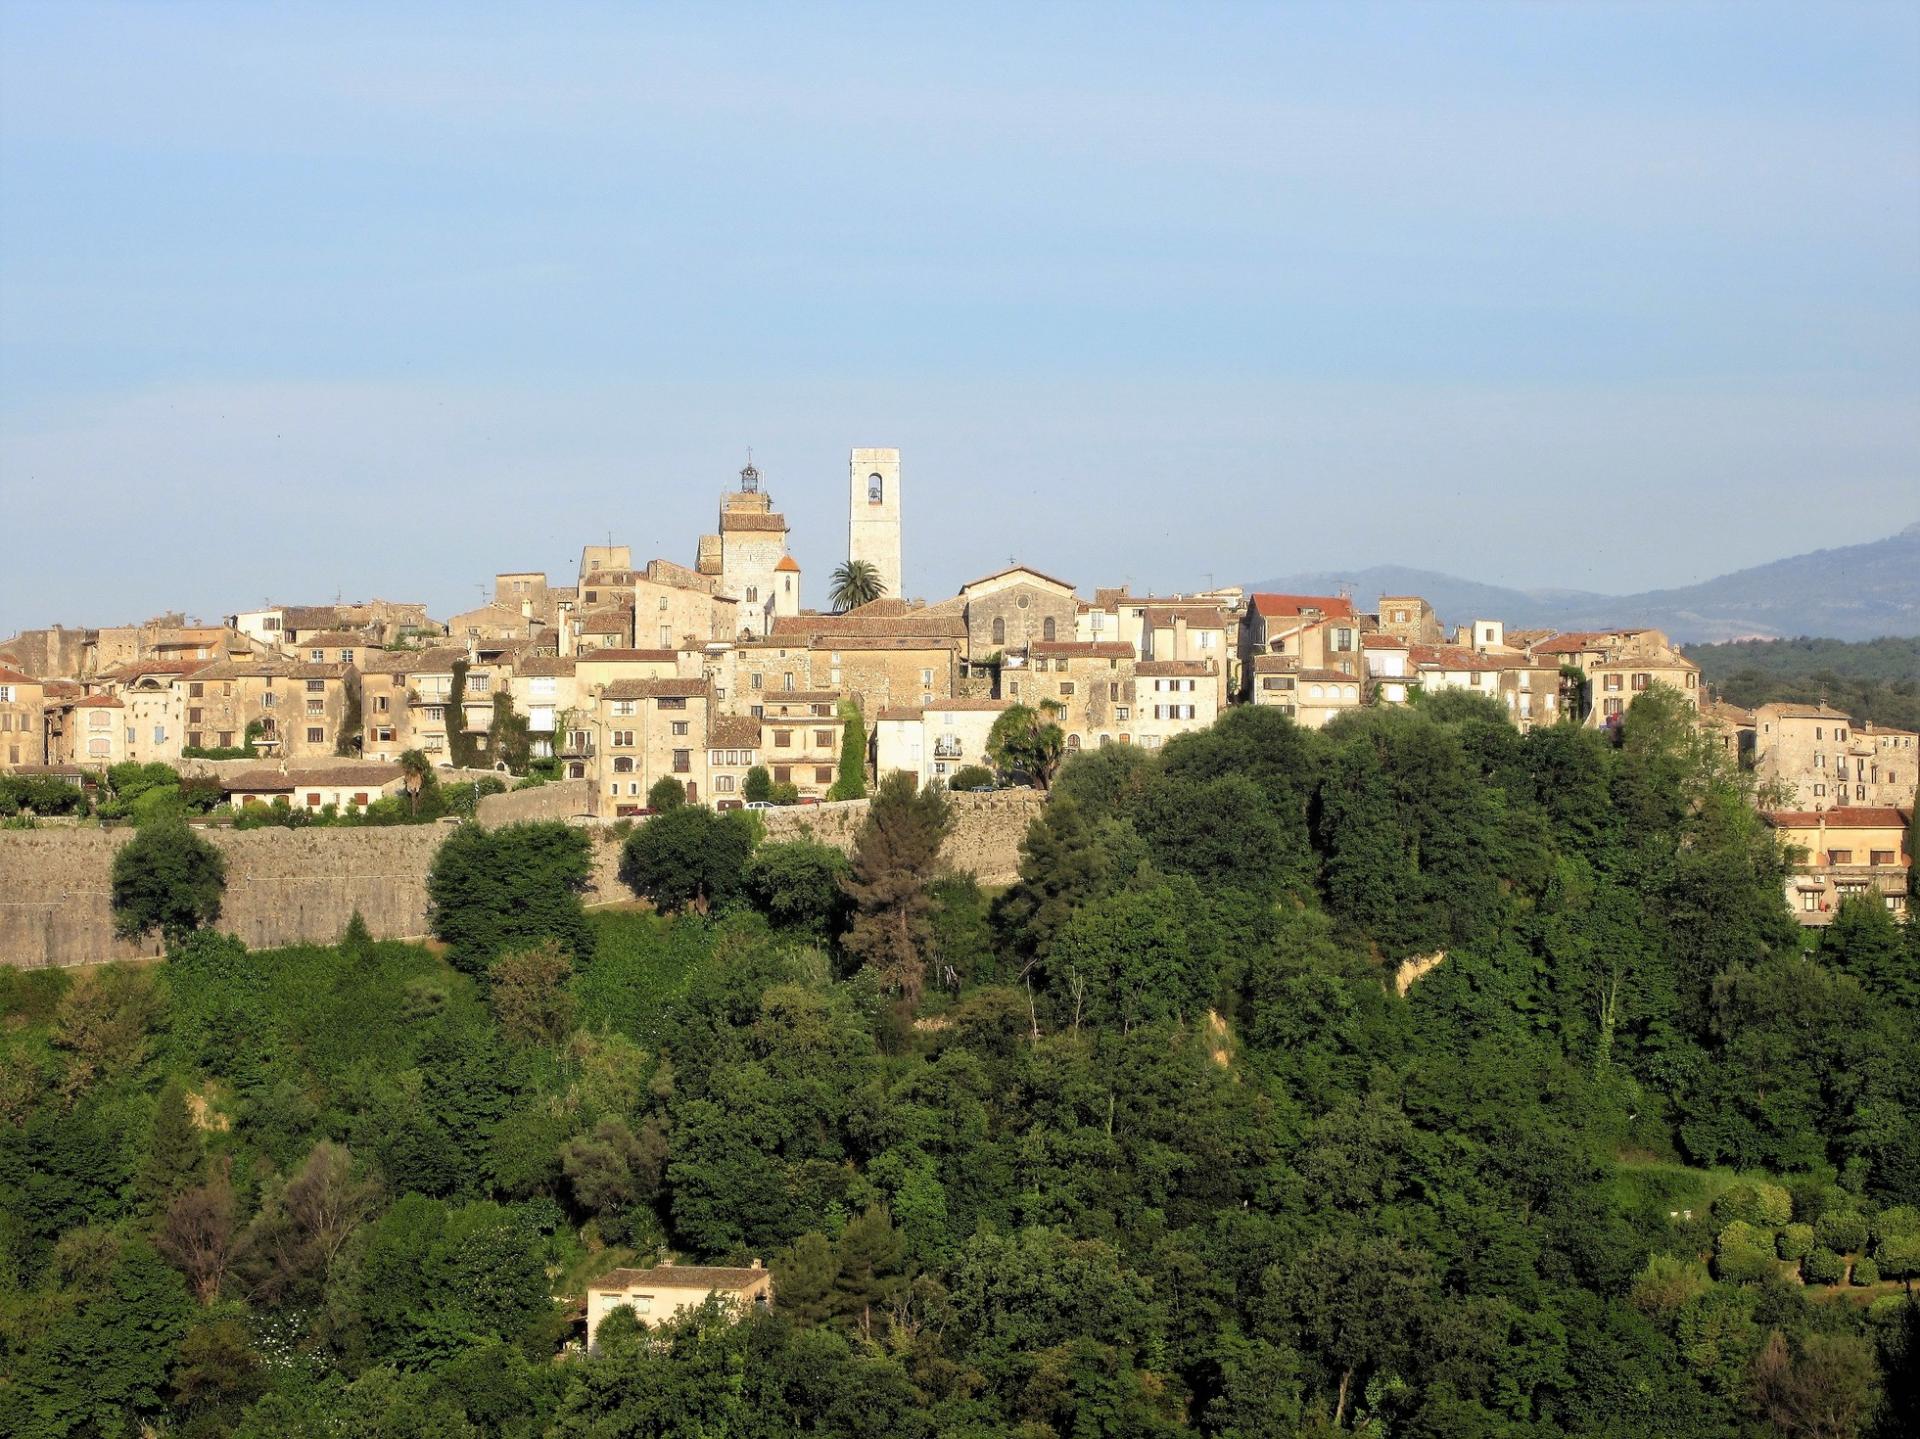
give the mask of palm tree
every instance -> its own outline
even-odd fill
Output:
[[[876,567],[869,561],[851,559],[833,571],[830,601],[837,612],[843,612],[882,598],[886,591]]]
[[[409,749],[400,756],[398,762],[403,771],[405,789],[410,796],[412,811],[417,816],[420,791],[432,768],[431,762],[423,752],[417,749]]]

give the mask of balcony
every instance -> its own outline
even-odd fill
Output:
[[[935,742],[933,749],[933,754],[936,759],[955,759],[962,758],[964,753],[962,745],[956,740],[952,741],[943,739]]]

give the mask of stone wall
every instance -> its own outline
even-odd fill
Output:
[[[949,797],[954,823],[942,850],[942,859],[956,869],[971,873],[984,884],[1007,884],[1017,877],[1020,844],[1028,826],[1044,804],[1044,795],[1034,790],[1014,789],[985,794],[957,794]],[[870,800],[856,800],[809,806],[795,806],[764,812],[767,840],[778,841],[809,838],[848,852],[866,818]]]
[[[446,829],[445,825],[368,828],[233,831],[212,829],[203,832],[228,856],[228,879],[219,926],[255,948],[335,940],[357,908],[376,937],[420,936],[428,932],[425,876]],[[0,962],[24,967],[83,964],[159,953],[157,937],[138,945],[114,938],[109,876],[114,852],[132,838],[133,830],[43,829],[0,832]]]
[[[587,779],[556,781],[526,789],[486,795],[479,802],[478,817],[485,826],[497,826],[521,822],[553,820],[576,823],[593,815],[594,802],[593,783]]]
[[[220,927],[255,948],[334,941],[357,909],[377,938],[420,937],[429,932],[426,876],[449,825],[203,831],[227,856],[229,869]],[[157,937],[138,945],[114,937],[109,878],[113,854],[134,835],[131,829],[49,827],[0,831],[0,962],[18,967],[65,966],[153,956],[162,950]],[[955,824],[942,853],[946,861],[990,884],[1008,883],[1017,875],[1019,841],[1044,799],[1033,791],[1013,790],[989,794],[952,796]],[[848,851],[866,817],[868,800],[767,811],[767,837],[773,841],[809,837]],[[632,897],[617,878],[621,846],[607,827],[595,825],[588,904],[618,902]],[[552,785],[521,793],[530,796],[567,787]]]

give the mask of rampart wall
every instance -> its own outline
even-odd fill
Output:
[[[335,941],[356,909],[378,938],[416,937],[428,933],[427,874],[447,825],[203,831],[227,856],[229,869],[220,927],[255,948]],[[67,966],[154,955],[162,949],[156,937],[136,945],[113,934],[110,894],[111,857],[134,831],[62,826],[0,831],[0,962],[20,967]],[[1043,798],[1027,790],[953,797],[954,825],[942,858],[988,883],[1006,883],[1017,873],[1019,842]],[[865,800],[767,811],[767,838],[776,841],[810,837],[848,851],[869,808]],[[596,826],[589,904],[629,897],[617,877],[620,846]]]

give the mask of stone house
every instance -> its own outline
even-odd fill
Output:
[[[1634,699],[1658,684],[1672,688],[1697,710],[1700,702],[1699,671],[1660,630],[1639,628],[1562,634],[1533,644],[1530,653],[1574,673],[1563,675],[1560,706],[1590,729],[1619,727]]]
[[[1191,603],[1178,600],[1144,606],[1139,613],[1139,638],[1123,633],[1119,638],[1132,640],[1143,662],[1197,662],[1211,665],[1216,693],[1213,703],[1216,711],[1224,707],[1240,689],[1236,673],[1239,616],[1212,603]]]
[[[283,759],[333,756],[354,699],[360,693],[360,673],[355,665],[305,663],[283,658],[226,659],[193,671],[185,677],[184,747],[223,748],[243,744],[249,725],[259,723],[256,748],[263,754]]]
[[[760,762],[761,722],[753,717],[722,714],[715,708],[709,713],[707,743],[708,747],[707,764],[710,798],[718,806],[740,801],[748,772]]]
[[[1397,635],[1383,632],[1372,632],[1361,635],[1364,671],[1372,691],[1382,703],[1399,704],[1407,702],[1411,687],[1420,682],[1413,672],[1412,656],[1413,642]]]
[[[294,648],[295,657],[313,663],[331,663],[356,664],[373,648],[366,633],[340,629],[318,631],[305,635]]]
[[[738,637],[765,636],[779,607],[778,597],[783,593],[798,597],[798,579],[783,588],[780,580],[794,578],[795,570],[778,568],[788,554],[787,537],[789,530],[784,517],[772,509],[770,496],[760,489],[760,472],[750,464],[741,469],[739,488],[721,496],[717,534],[700,537],[694,570],[718,581],[718,593],[740,602],[733,619]]]
[[[1708,698],[1702,702],[1696,727],[1718,747],[1729,763],[1747,769],[1752,769],[1757,731],[1755,713],[1729,703]]]
[[[451,616],[447,622],[447,637],[453,646],[465,648],[531,641],[539,627],[538,622],[517,609],[495,603],[491,603]]]
[[[98,693],[77,697],[49,707],[48,739],[51,762],[84,765],[91,769],[102,769],[127,761],[129,744],[125,704],[117,695]]]
[[[1877,807],[1912,803],[1920,766],[1912,732],[1856,726],[1847,714],[1824,704],[1774,703],[1753,710],[1752,763],[1757,783],[1799,811],[1858,806]]]
[[[0,666],[0,762],[8,770],[16,770],[24,766],[39,766],[47,763],[44,685],[42,681],[14,668]]]
[[[593,755],[591,726],[585,719],[578,659],[528,654],[515,659],[504,678],[517,713],[527,718],[532,756],[537,759],[562,758],[564,778],[587,778],[587,767]]]
[[[1789,858],[1791,871],[1786,881],[1787,902],[1802,926],[1825,926],[1843,899],[1874,894],[1897,919],[1906,920],[1908,875],[1914,857],[1907,851],[1912,810],[1888,806],[1849,806],[1815,810],[1775,810],[1762,812]]]
[[[1360,642],[1361,624],[1348,599],[1341,596],[1314,596],[1256,593],[1250,597],[1241,622],[1239,640],[1240,658],[1250,688],[1253,679],[1252,660],[1261,657],[1282,657],[1292,660],[1297,668],[1331,670],[1356,677],[1364,673]],[[1260,672],[1268,675],[1275,672],[1270,665]]]
[[[1003,671],[1004,697],[1035,707],[1046,701],[1059,706],[1056,721],[1064,731],[1069,752],[1113,742],[1132,743],[1135,726],[1135,674],[1137,659],[1133,645],[1124,642],[1034,641],[1027,646],[1027,666]]]
[[[586,1325],[589,1350],[596,1346],[601,1324],[616,1308],[630,1308],[641,1327],[648,1328],[668,1322],[690,1309],[698,1308],[710,1298],[717,1298],[743,1315],[750,1308],[768,1308],[774,1301],[773,1277],[756,1258],[748,1268],[683,1265],[666,1262],[647,1269],[620,1268],[611,1271],[587,1285]]]
[[[874,726],[875,772],[878,779],[898,770],[912,774],[920,786],[944,781],[969,764],[994,769],[986,747],[994,723],[1015,701],[1004,699],[964,697],[944,699],[926,706],[895,706],[878,709]]]
[[[1358,676],[1338,670],[1319,668],[1303,668],[1292,657],[1283,655],[1257,655],[1250,664],[1251,703],[1278,708],[1304,726],[1318,730],[1340,714],[1359,708],[1365,701],[1365,682]]]
[[[648,789],[663,776],[682,784],[689,802],[705,802],[709,787],[707,763],[712,694],[703,679],[658,678],[618,680],[603,687],[593,699],[588,722],[593,733],[595,788],[616,816],[643,808]]]
[[[1408,644],[1439,645],[1445,638],[1441,622],[1429,604],[1421,596],[1380,596],[1376,618],[1377,632]]]
[[[579,654],[605,649],[624,650],[634,648],[635,610],[625,605],[609,605],[577,613],[570,622],[573,640],[572,653]]]
[[[130,664],[106,678],[127,707],[128,759],[142,763],[172,763],[178,760],[185,741],[185,676],[205,667],[196,661],[143,661]]]
[[[1409,647],[1409,676],[1423,693],[1433,694],[1454,690],[1485,696],[1500,704],[1516,727],[1526,732],[1536,724],[1553,724],[1559,719],[1560,678],[1558,664],[1523,653],[1500,649],[1484,650],[1459,645],[1443,646],[1416,644]]]
[[[844,722],[839,713],[840,694],[829,690],[782,691],[765,695],[762,701],[760,751],[775,783],[793,783],[803,797],[823,797],[837,779]]]
[[[1133,720],[1135,742],[1148,749],[1158,749],[1173,737],[1209,728],[1219,716],[1223,688],[1219,650],[1210,658],[1140,660],[1135,666]]]

